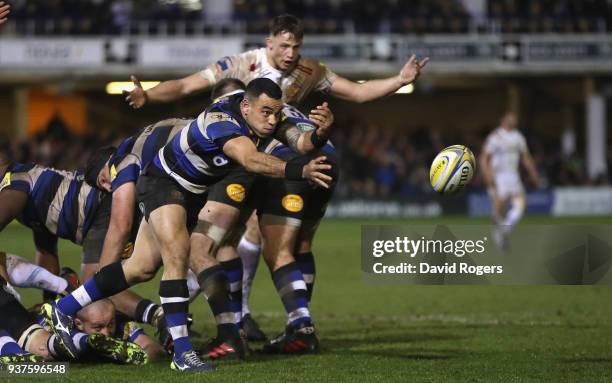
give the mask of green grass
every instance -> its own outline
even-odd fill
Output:
[[[457,382],[603,382],[612,380],[612,288],[608,286],[442,286],[372,285],[363,282],[360,267],[360,223],[463,223],[466,218],[446,218],[441,220],[381,221],[334,220],[323,223],[316,245],[317,281],[312,309],[323,347],[321,355],[298,357],[269,357],[257,354],[247,363],[221,365],[217,372],[206,376],[184,375],[170,371],[168,360],[142,367],[72,364],[68,381],[84,382],[153,382],[204,381],[225,382],[278,381]],[[282,330],[284,322],[283,310],[262,262],[252,298],[252,312],[270,336]],[[18,225],[10,225],[0,236],[1,249],[31,258],[34,253],[30,232]],[[190,307],[196,318],[195,330],[203,332],[203,338],[194,340],[198,345],[212,335],[214,327],[207,305],[200,299]],[[80,254],[77,246],[64,242],[60,246],[62,263],[78,268]],[[531,223],[612,223],[611,218],[551,220],[547,218],[529,218]],[[135,289],[146,296],[156,299],[158,284],[153,282]],[[40,296],[40,292],[21,289],[25,304],[34,304]],[[469,222],[486,223],[486,219]]]

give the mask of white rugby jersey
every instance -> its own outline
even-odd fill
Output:
[[[526,141],[523,135],[516,129],[509,131],[503,128],[499,127],[490,133],[485,142],[484,151],[491,155],[491,167],[494,175],[511,173],[515,174],[519,174],[519,164],[521,155],[527,151]]]
[[[238,55],[225,57],[203,69],[200,73],[213,85],[223,78],[236,78],[247,84],[253,79],[263,77],[270,79],[279,85],[283,93],[283,102],[294,105],[300,104],[309,93],[316,91],[328,92],[337,77],[327,66],[316,60],[302,57],[290,68],[285,72],[281,72],[270,65],[266,56],[266,48],[261,48],[242,53]]]

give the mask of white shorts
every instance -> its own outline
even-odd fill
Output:
[[[496,190],[496,194],[498,198],[504,199],[504,200],[524,193],[524,190],[519,173],[502,173],[495,175],[494,179]]]

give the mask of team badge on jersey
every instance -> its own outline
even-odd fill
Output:
[[[281,202],[283,207],[284,208],[288,211],[294,213],[300,212],[303,209],[304,205],[303,199],[299,195],[295,194],[289,194],[284,197],[283,198]]]
[[[226,187],[226,192],[230,199],[231,199],[236,202],[242,202],[245,198],[246,192],[245,194],[245,189],[242,185],[238,184],[231,184]]]
[[[6,173],[1,183],[0,184],[0,191],[11,184],[11,172],[6,172]]]

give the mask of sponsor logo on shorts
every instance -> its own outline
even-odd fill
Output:
[[[287,211],[295,213],[300,212],[303,208],[304,204],[303,200],[300,195],[294,194],[287,194],[282,200],[282,205]]]
[[[0,191],[11,184],[11,172],[6,172],[6,173],[1,183],[0,184]]]
[[[146,215],[145,210],[145,204],[142,202],[140,202],[139,205],[138,204],[140,210],[143,215]]]
[[[226,192],[230,199],[231,199],[236,202],[242,202],[245,198],[245,187],[240,184],[231,184],[226,187]]]

